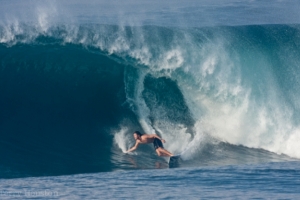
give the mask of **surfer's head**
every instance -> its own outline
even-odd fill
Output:
[[[136,131],[133,133],[135,140],[141,137],[143,135],[138,131]]]

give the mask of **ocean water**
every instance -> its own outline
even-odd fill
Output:
[[[194,199],[217,198],[240,199],[260,198],[265,199],[298,199],[300,195],[299,177],[300,141],[300,22],[300,3],[296,1],[238,1],[234,0],[220,1],[122,1],[35,1],[25,2],[1,0],[0,15],[0,199],[46,198],[75,199],[139,198]],[[134,144],[132,133],[137,130],[146,133],[156,133],[166,140],[165,148],[175,154],[182,154],[178,165],[169,167],[166,158],[157,157],[152,145],[145,145],[129,155],[124,152]]]
[[[300,194],[299,189],[300,178],[299,167],[299,161],[295,162],[282,162],[254,165],[211,167],[174,169],[152,170],[129,170],[125,171],[81,174],[62,176],[35,177],[0,180],[1,185],[4,189],[2,193],[1,199],[22,199],[26,198],[65,199],[156,199],[210,199],[214,198],[231,199],[298,199]]]

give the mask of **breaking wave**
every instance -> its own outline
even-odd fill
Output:
[[[157,133],[168,142],[164,145],[170,152],[182,154],[182,166],[216,165],[286,160],[300,157],[300,151],[298,147],[300,140],[299,100],[300,30],[298,25],[262,25],[252,26],[184,28],[149,26],[75,25],[39,26],[17,23],[0,26],[0,87],[1,97],[0,102],[1,164],[2,172],[1,177],[62,174],[137,168],[161,168],[168,167],[164,159],[157,157],[151,146],[146,145],[133,154],[123,154],[133,144],[132,131],[139,130],[148,133]]]

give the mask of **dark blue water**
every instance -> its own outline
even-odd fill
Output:
[[[300,173],[299,166],[299,162],[283,162],[255,165],[247,165],[220,167],[213,167],[177,169],[151,170],[134,170],[103,173],[82,174],[66,176],[44,177],[34,177],[19,179],[0,180],[1,185],[3,189],[0,194],[2,199],[22,199],[27,198],[50,199],[62,199],[66,198],[79,199],[102,199],[103,197],[112,199],[129,198],[139,199],[142,198],[151,199],[155,198],[162,199],[186,198],[193,199],[209,199],[213,198],[232,199],[298,199],[300,194],[299,191],[299,179]]]
[[[3,1],[0,25],[0,157],[1,198],[21,198],[34,196],[41,198],[54,194],[56,198],[140,198],[142,194],[131,192],[137,189],[149,198],[293,198],[299,197],[298,168],[300,133],[300,91],[299,84],[300,48],[299,3],[293,1],[268,3],[263,1],[225,2],[161,2],[144,3],[131,1],[126,4],[117,2],[47,2],[31,1],[29,5],[11,1]],[[147,133],[156,133],[166,140],[165,148],[175,154],[181,154],[181,160],[177,165],[170,168],[165,158],[158,157],[151,145],[145,145],[129,155],[125,153],[134,143],[132,133],[137,130]]]

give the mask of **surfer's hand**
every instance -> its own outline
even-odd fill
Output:
[[[164,143],[165,143],[167,142],[163,139],[160,140]]]

